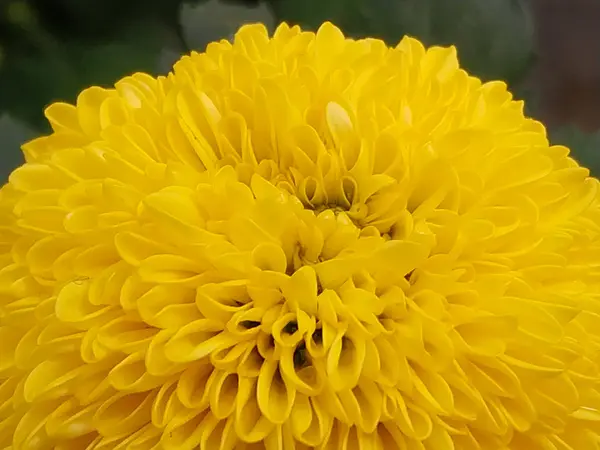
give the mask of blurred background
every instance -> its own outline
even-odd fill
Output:
[[[191,50],[203,50],[210,41],[230,37],[242,23],[261,21],[271,29],[282,20],[314,30],[325,20],[331,20],[348,35],[355,37],[371,36],[381,38],[393,46],[406,34],[417,37],[427,44],[457,45],[462,66],[484,80],[501,79],[507,81],[517,98],[526,100],[528,114],[543,121],[547,125],[552,142],[569,145],[576,159],[600,176],[600,5],[600,0],[237,0],[0,0],[0,179],[3,183],[11,170],[21,163],[20,143],[49,130],[42,110],[55,100],[74,102],[79,91],[90,85],[110,86],[120,78],[138,70],[156,75],[166,74],[178,56]]]

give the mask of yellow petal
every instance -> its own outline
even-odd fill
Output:
[[[208,319],[199,319],[179,329],[171,339],[165,344],[165,354],[172,362],[189,362],[199,360],[209,355],[225,343],[236,344],[237,338],[231,334],[222,331],[222,326],[217,322],[212,321]]]
[[[214,377],[210,383],[210,391],[209,395],[211,410],[216,418],[222,420],[226,419],[234,412],[238,387],[238,375],[234,373],[214,370]]]
[[[196,278],[206,270],[207,265],[202,262],[197,262],[181,256],[166,254],[161,254],[148,257],[141,263],[139,270],[140,277],[145,281],[167,283],[189,283]]]
[[[115,238],[115,245],[120,257],[130,264],[136,266],[140,266],[141,262],[150,257],[159,254],[164,254],[167,247],[161,243],[140,234],[128,232],[124,232],[116,235]]]
[[[310,315],[316,314],[317,310],[317,278],[315,270],[309,266],[304,266],[292,274],[287,285],[283,289],[283,293],[291,309],[294,310],[298,308]]]
[[[88,329],[95,325],[103,324],[109,316],[115,317],[116,312],[112,306],[92,305],[89,300],[89,281],[77,281],[68,284],[61,289],[56,300],[56,314],[59,319],[63,321],[75,324],[82,329]]]
[[[143,322],[125,317],[120,317],[108,322],[99,329],[97,338],[100,343],[107,348],[113,350],[120,350],[127,353],[133,353],[145,348],[158,332],[158,330],[149,326]]]
[[[80,366],[75,358],[69,358],[68,356],[61,359],[45,361],[34,369],[27,378],[24,387],[24,391],[25,401],[32,402],[41,397],[53,398],[53,390],[57,391],[65,385],[85,373],[85,366]]]
[[[93,87],[85,90],[77,97],[77,112],[80,126],[83,131],[90,136],[96,136],[100,131],[100,123],[98,114],[100,107],[104,100],[113,95],[113,92],[97,87]]]
[[[108,378],[112,386],[119,391],[134,392],[143,392],[160,385],[165,379],[153,376],[146,372],[145,361],[145,355],[141,353],[129,355],[118,364],[114,366],[108,374]]]
[[[330,381],[336,390],[340,390],[350,388],[356,385],[360,376],[365,357],[366,350],[364,341],[361,337],[350,334],[346,336],[343,330],[340,330],[332,344],[327,357],[327,375]]]
[[[150,420],[152,403],[156,394],[152,392],[144,392],[132,394],[123,393],[115,395],[103,403],[97,410],[94,416],[94,424],[101,433],[106,436],[112,436],[127,432],[132,433],[136,431]]]
[[[54,131],[66,130],[75,131],[80,131],[80,126],[78,121],[77,110],[75,106],[65,103],[58,102],[49,106],[45,109],[44,114],[49,121]]]
[[[262,410],[259,406],[257,400],[257,388],[255,379],[247,378],[242,378],[240,382],[236,404],[235,421],[235,430],[242,441],[252,443],[262,441],[273,429],[275,425],[263,415]]]
[[[287,384],[282,378],[276,361],[270,360],[266,360],[262,367],[258,378],[257,389],[257,396],[259,408],[265,417],[271,422],[275,424],[281,424],[285,422],[291,413],[296,393],[295,389]]]
[[[210,411],[181,411],[167,426],[161,438],[161,444],[164,449],[169,450],[174,450],[184,448],[197,448],[202,440],[203,435],[206,433],[207,429],[216,425],[215,420]]]
[[[185,367],[180,363],[172,360],[168,356],[166,350],[166,346],[175,333],[175,330],[161,330],[153,337],[148,346],[145,360],[148,373],[157,376],[162,376],[171,375],[182,371]]]
[[[164,383],[160,388],[153,402],[151,413],[151,417],[152,425],[158,428],[163,428],[174,419],[175,415],[180,411],[182,405],[177,394],[177,388],[178,384],[176,380],[171,380],[171,381]]]

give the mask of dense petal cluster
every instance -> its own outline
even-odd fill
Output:
[[[502,82],[482,83],[459,68],[454,48],[425,48],[415,39],[405,38],[394,49],[375,39],[350,40],[329,23],[313,34],[283,24],[271,39],[262,25],[241,27],[233,43],[223,41],[181,59],[167,78],[136,74],[118,81],[113,89],[87,88],[73,106],[58,102],[45,111],[54,133],[24,145],[27,163],[14,172],[0,194],[0,448],[80,450],[307,450],[591,450],[600,448],[600,199],[597,180],[568,157],[567,148],[549,145],[542,125],[523,116],[522,103],[513,100]]]

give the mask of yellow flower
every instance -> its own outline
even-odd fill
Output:
[[[454,48],[426,48],[408,37],[393,49],[378,40],[350,40],[328,22],[315,34],[282,24],[271,39],[262,25],[241,27],[233,44],[223,40],[180,60],[167,78],[136,74],[117,82],[114,89],[87,88],[74,106],[58,102],[45,110],[54,132],[24,145],[27,163],[13,172],[0,194],[0,449],[234,450],[590,450],[600,448],[600,198],[597,181],[568,157],[567,148],[549,145],[542,125],[524,117],[521,102],[514,101],[502,82],[482,83],[459,68]]]

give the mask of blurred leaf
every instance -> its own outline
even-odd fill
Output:
[[[434,0],[436,5],[433,23],[436,43],[448,45],[453,44],[457,46],[462,65],[471,72],[485,79],[500,79],[513,83],[520,81],[529,69],[534,56],[533,27],[533,19],[528,0]],[[448,20],[448,16],[454,19]]]
[[[532,25],[527,0],[326,0],[269,0],[278,21],[285,21],[315,30],[324,21],[329,20],[339,26],[347,34],[354,37],[370,36],[383,38],[389,45],[394,45],[405,35],[412,35],[430,45],[457,45],[462,66],[474,74],[489,79],[518,80],[527,69],[532,55]]]
[[[24,161],[20,149],[20,145],[34,137],[36,133],[25,124],[13,118],[7,114],[2,114],[0,118],[0,185],[5,183],[10,173]]]
[[[219,40],[230,38],[240,26],[246,23],[261,22],[273,29],[274,19],[266,4],[255,2],[255,6],[248,6],[240,2],[224,2],[217,0],[211,0],[197,5],[183,4],[180,13],[180,20],[183,36],[188,48],[196,50],[203,51],[208,43]]]
[[[565,145],[571,149],[571,156],[583,166],[589,169],[593,176],[600,177],[600,132],[592,133],[587,133],[580,130],[575,127],[570,126],[557,129],[549,133],[551,142],[555,144]]]
[[[159,20],[166,24],[177,24],[177,14],[181,0],[99,0],[9,0],[15,3],[26,4],[38,17],[40,22],[46,30],[54,36],[65,40],[76,39],[80,42],[87,40],[97,41],[112,35],[118,35],[133,22],[137,22]]]

